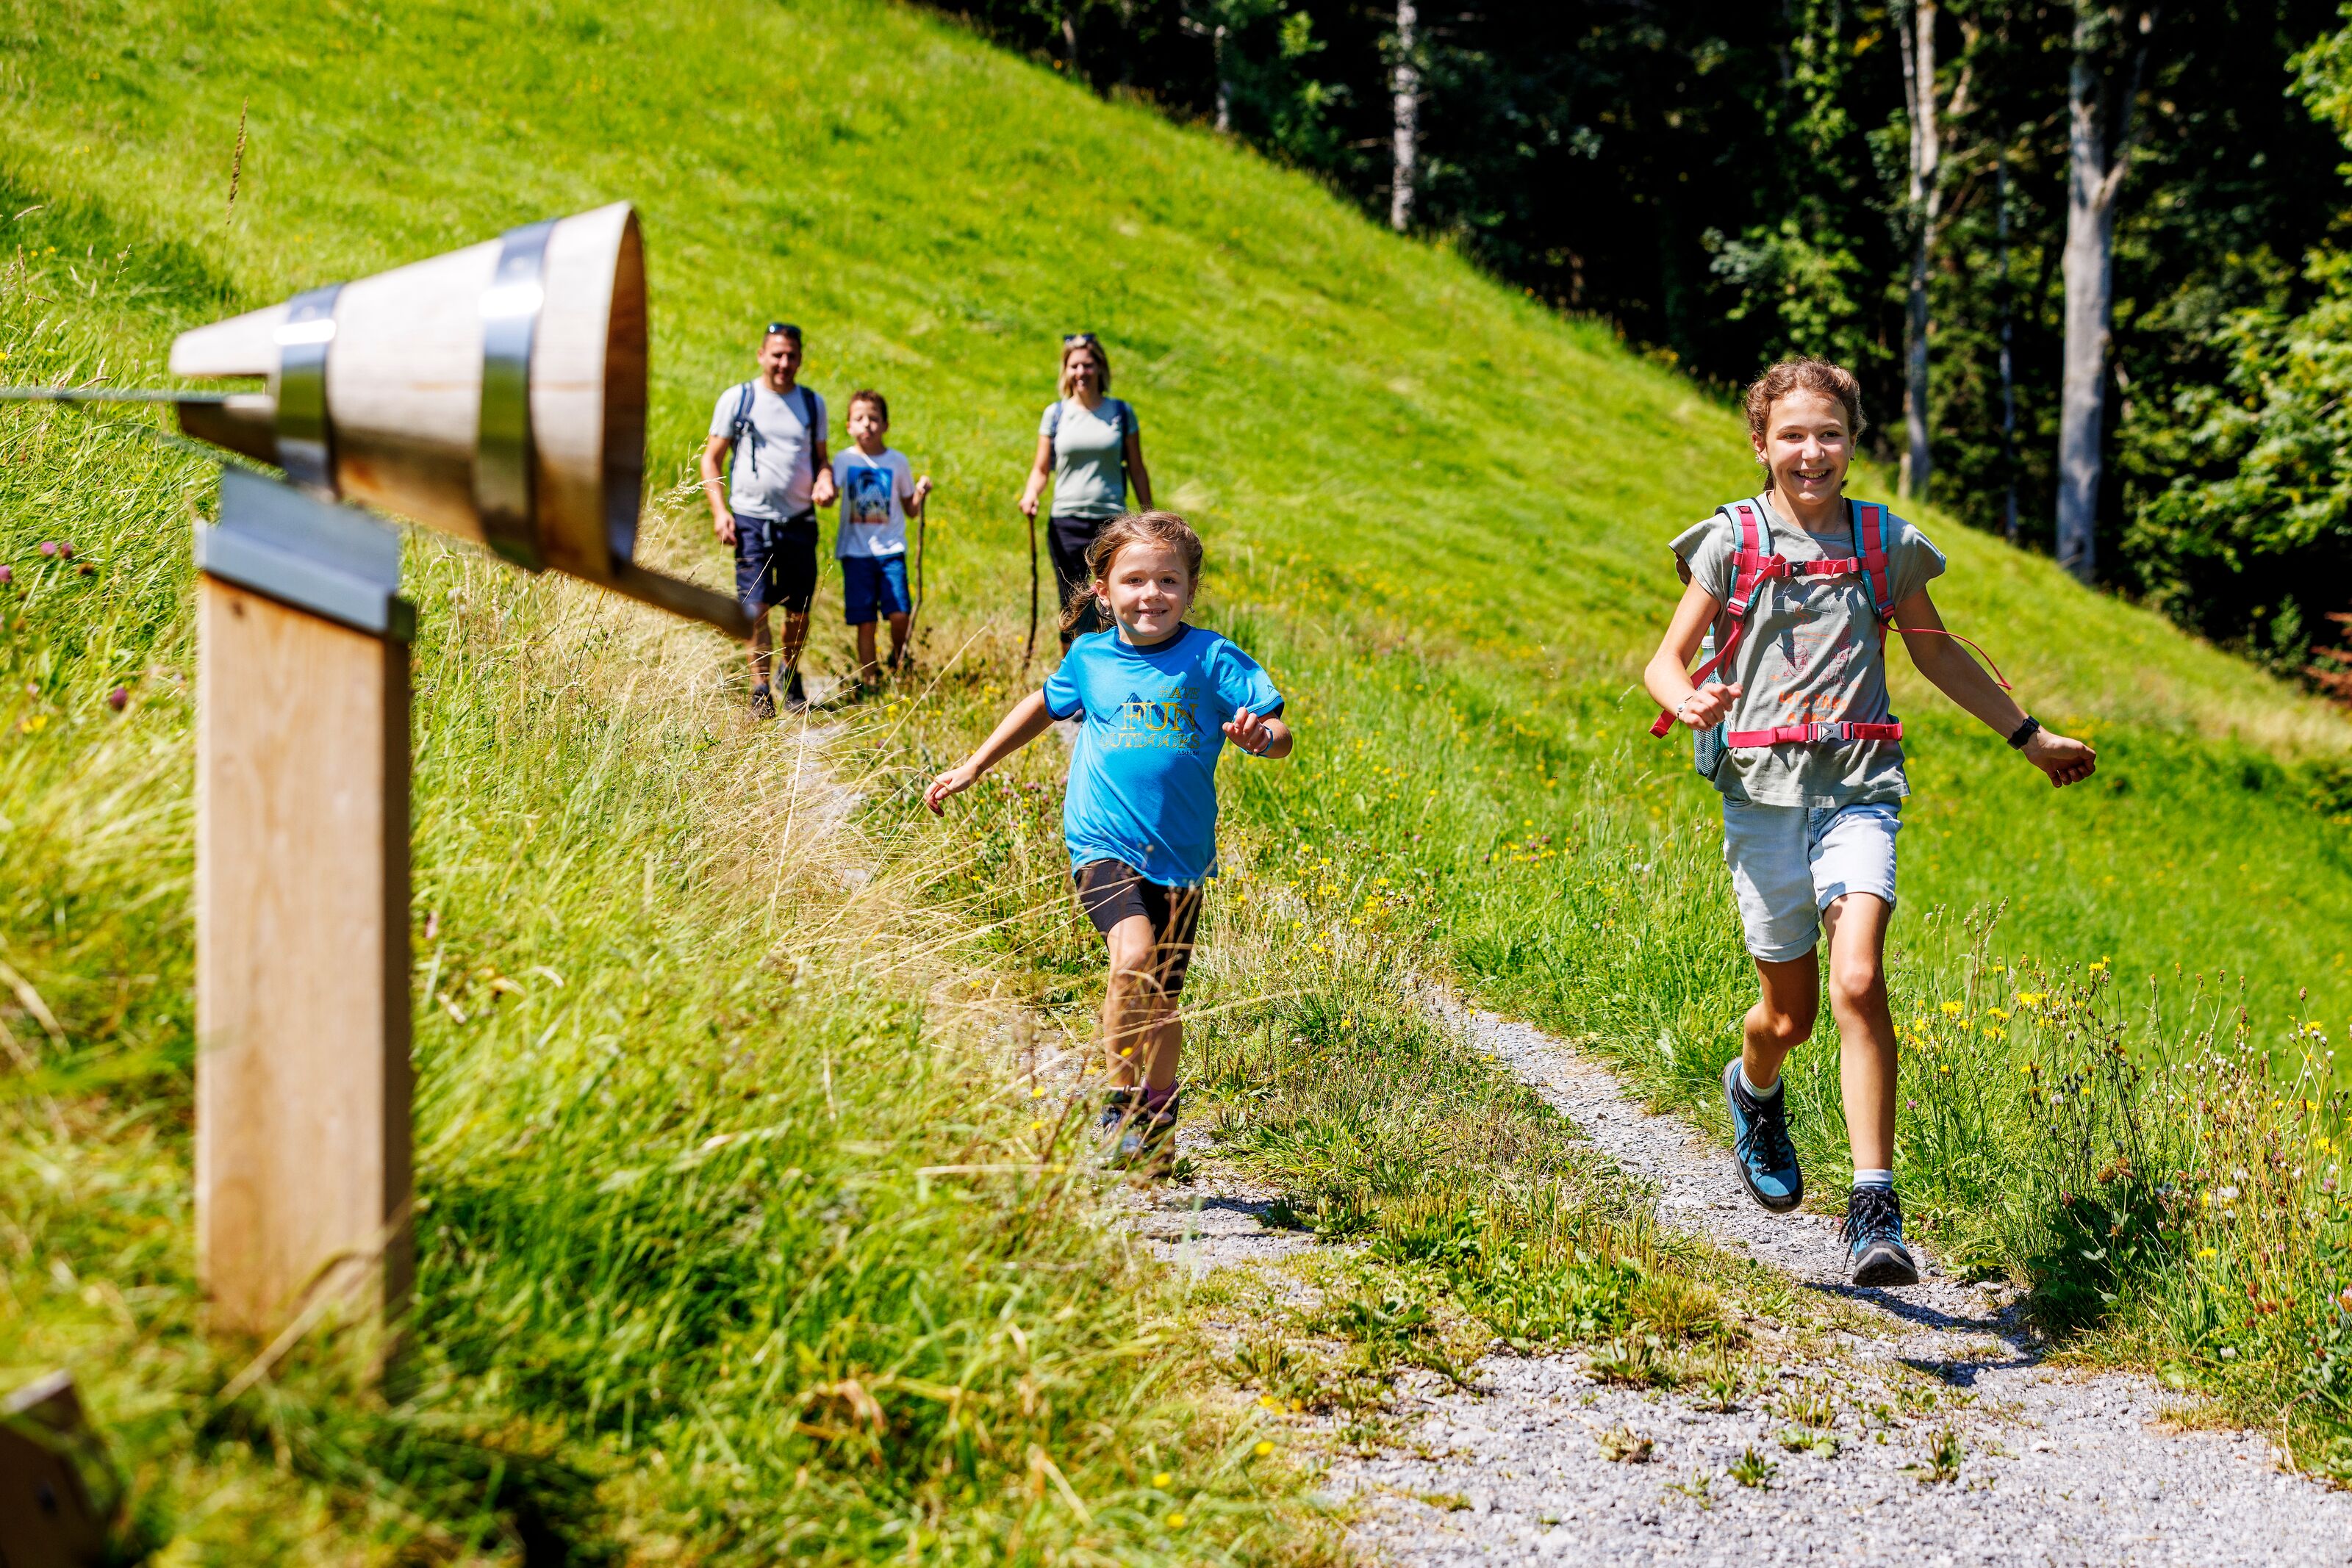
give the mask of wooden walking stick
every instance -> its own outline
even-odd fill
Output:
[[[1031,589],[1028,634],[1023,662],[1023,669],[1024,673],[1034,655],[1036,638],[1039,591],[1039,571],[1037,551],[1037,533],[1034,515],[1033,511],[1028,516],[1029,547]]]
[[[916,509],[917,535],[914,555],[914,590],[904,648],[904,663],[910,665],[914,657],[915,641],[924,598],[924,552],[927,531],[927,498],[918,502]]]

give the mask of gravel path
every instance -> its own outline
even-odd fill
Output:
[[[1934,1270],[1915,1289],[1858,1291],[1844,1283],[1833,1221],[1815,1216],[1772,1217],[1746,1198],[1723,1151],[1679,1122],[1642,1110],[1603,1066],[1534,1029],[1440,999],[1432,1005],[1585,1130],[1601,1151],[1654,1186],[1663,1219],[1781,1270],[1799,1289],[1819,1291],[1829,1326],[1777,1333],[1767,1324],[1748,1352],[1755,1384],[1727,1412],[1704,1408],[1697,1396],[1608,1387],[1588,1375],[1584,1353],[1483,1359],[1469,1393],[1425,1383],[1407,1388],[1405,1448],[1334,1462],[1328,1487],[1359,1503],[1355,1542],[1374,1559],[1415,1565],[1475,1562],[2147,1564],[2352,1564],[2352,1496],[2284,1473],[2261,1434],[2183,1428],[2167,1419],[2169,1396],[2134,1376],[2067,1375],[2041,1366],[2010,1291],[1961,1284]],[[1208,1181],[1166,1195],[1154,1225],[1163,1255],[1237,1261],[1295,1244],[1244,1234],[1264,1195],[1226,1194],[1213,1167]],[[1801,1425],[1832,1439],[1791,1448]]]

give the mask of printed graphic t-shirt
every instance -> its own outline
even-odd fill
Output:
[[[1866,575],[1775,580],[1759,586],[1730,662],[1716,678],[1744,687],[1726,723],[1728,730],[1753,730],[1809,722],[1885,723],[1891,716],[1885,667]],[[1727,799],[1768,805],[1818,808],[1900,800],[1908,791],[1899,741],[1849,741],[1730,749],[1712,780]],[[1671,543],[1681,574],[1727,603],[1736,580],[1737,527],[1720,513],[1678,535]],[[1945,570],[1945,556],[1912,526],[1888,510],[1883,528],[1892,595],[1898,603]],[[1851,526],[1826,536],[1813,535],[1780,516],[1759,496],[1772,537],[1761,547],[1794,561],[1852,558],[1855,553]],[[1719,615],[1715,629],[1718,647],[1729,622]]]
[[[1091,413],[1075,397],[1047,406],[1041,419],[1040,435],[1053,440],[1055,462],[1051,517],[1095,519],[1116,517],[1125,510],[1127,489],[1124,444],[1126,434],[1140,431],[1132,405],[1106,396]]]
[[[1244,706],[1262,716],[1278,712],[1285,700],[1263,668],[1232,642],[1213,632],[1186,625],[1166,642],[1143,648],[1125,643],[1117,629],[1078,637],[1043,686],[1046,708],[1055,719],[1082,718],[1069,768],[1064,826],[1073,868],[1099,860],[1121,860],[1161,885],[1192,885],[1216,874],[1214,771],[1225,739],[1221,727]]]
[[[737,444],[729,476],[729,506],[733,512],[747,517],[782,521],[810,509],[814,476],[814,447],[828,439],[825,402],[814,390],[797,384],[790,393],[779,396],[761,381],[755,381],[750,419],[753,433]],[[741,387],[729,387],[715,404],[709,434],[713,437],[731,437]]]
[[[832,466],[837,490],[840,516],[835,551],[837,558],[903,556],[907,549],[905,505],[912,500],[914,489],[909,461],[896,449],[887,449],[872,458],[854,445],[834,457]]]

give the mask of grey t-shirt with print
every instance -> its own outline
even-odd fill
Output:
[[[1055,462],[1051,517],[1090,519],[1113,517],[1125,511],[1127,488],[1125,439],[1140,429],[1131,404],[1106,396],[1090,412],[1075,397],[1048,405],[1041,417],[1040,434],[1053,442]]]
[[[1838,578],[1771,580],[1759,585],[1728,667],[1717,669],[1717,679],[1743,686],[1725,727],[1734,732],[1812,722],[1885,723],[1891,716],[1885,666],[1867,576],[1858,573]],[[1815,808],[1899,800],[1908,793],[1900,742],[1859,740],[1731,749],[1712,778],[1727,799],[1769,805]],[[1736,580],[1737,526],[1721,512],[1679,534],[1671,543],[1681,575],[1727,603]],[[1890,510],[1884,513],[1883,538],[1894,601],[1899,603],[1945,570],[1946,558],[1926,537]],[[1760,547],[1794,561],[1852,558],[1856,554],[1852,526],[1829,536],[1815,536],[1784,519],[1759,496],[1770,536]],[[1730,625],[1727,615],[1716,622],[1717,647]]]

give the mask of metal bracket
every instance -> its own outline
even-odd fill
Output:
[[[333,313],[341,287],[341,283],[307,291],[289,301],[284,322],[275,331],[280,363],[276,380],[278,457],[289,480],[313,491],[331,496],[339,493],[333,450],[332,420],[327,404],[326,363],[336,329]]]
[[[223,470],[219,522],[195,527],[195,564],[215,577],[364,632],[407,643],[415,634],[415,606],[399,597],[402,542],[396,531],[352,508],[321,501],[298,488],[236,468]]]
[[[530,361],[536,329],[545,299],[543,278],[546,247],[557,220],[545,220],[510,231],[504,236],[490,286],[478,303],[483,330],[483,360],[474,475],[475,501],[487,541],[500,557],[534,573],[544,568],[535,532],[534,482],[535,455],[530,407]]]

